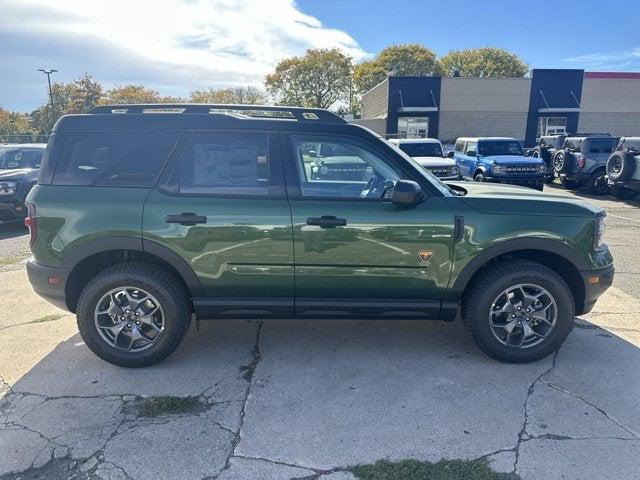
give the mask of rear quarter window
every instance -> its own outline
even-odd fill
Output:
[[[67,134],[59,161],[55,169],[52,184],[63,185],[146,187],[154,185],[167,159],[180,136],[180,132],[173,130],[164,130],[151,133],[71,133]]]
[[[590,153],[611,153],[613,149],[613,140],[607,139],[592,139],[590,142]]]

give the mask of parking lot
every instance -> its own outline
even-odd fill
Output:
[[[24,260],[28,255],[28,239],[21,226],[0,224],[0,479],[70,478],[132,479],[354,479],[350,467],[383,459],[398,460],[410,458],[434,462],[444,459],[486,460],[493,470],[524,479],[640,478],[640,292],[640,201],[623,202],[610,197],[589,197],[608,211],[606,238],[615,258],[616,274],[614,285],[598,302],[593,312],[577,320],[574,330],[557,355],[529,365],[511,365],[494,362],[479,351],[459,322],[292,320],[203,322],[198,332],[194,326],[176,353],[161,364],[143,369],[122,369],[98,360],[82,343],[72,315],[56,309],[33,293],[26,278]],[[567,196],[587,194],[569,192],[555,185],[544,189]]]

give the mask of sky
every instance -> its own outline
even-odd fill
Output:
[[[592,71],[640,71],[640,40],[636,34],[640,1],[556,0],[439,0],[154,0],[0,0],[0,107],[27,112],[46,101],[46,79],[38,68],[57,68],[52,80],[67,82],[87,72],[107,87],[139,82],[163,95],[185,96],[194,89],[247,85],[261,86],[264,77],[282,58],[303,54],[307,48],[340,48],[358,62],[369,59],[389,44],[421,43],[441,55],[452,49],[492,46],[504,48],[518,55],[532,68],[580,68]]]

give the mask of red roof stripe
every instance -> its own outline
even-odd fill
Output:
[[[585,78],[600,78],[623,79],[640,79],[640,72],[585,72],[584,75]]]

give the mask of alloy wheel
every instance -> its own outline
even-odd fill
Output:
[[[490,308],[489,321],[492,333],[496,339],[506,346],[518,348],[530,348],[541,343],[548,337],[555,327],[558,315],[558,311],[555,299],[546,289],[534,284],[518,284],[506,289],[497,296]]]
[[[162,307],[157,299],[149,293],[137,287],[124,286],[113,289],[103,295],[96,306],[94,314],[94,322],[100,336],[106,343],[115,349],[136,352],[146,350],[156,343],[163,333],[165,328],[165,316]]]

